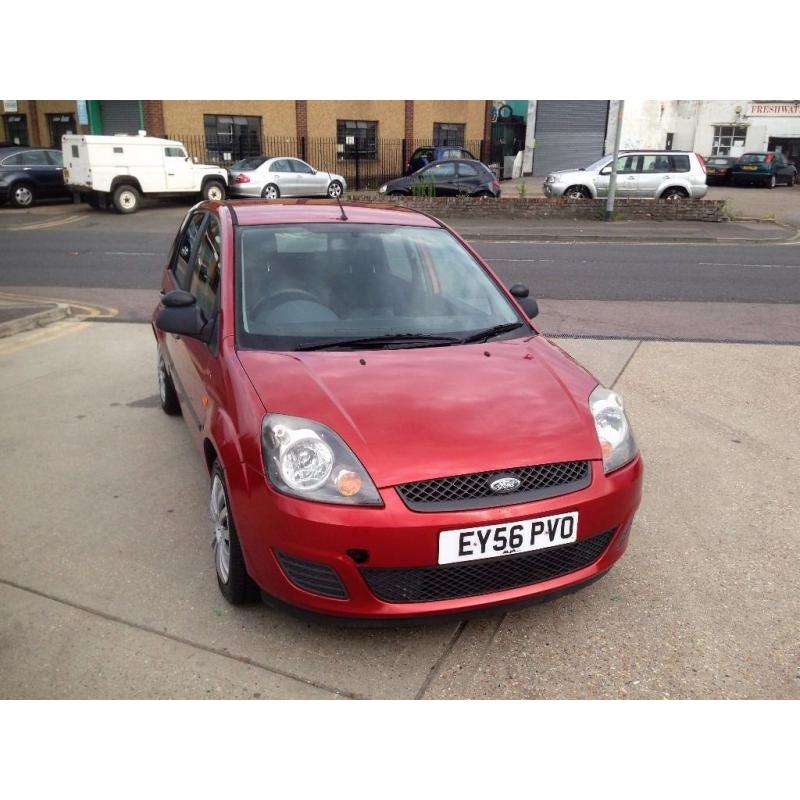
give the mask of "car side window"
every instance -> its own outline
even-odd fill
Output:
[[[189,282],[191,259],[198,237],[199,232],[206,216],[205,212],[197,212],[192,215],[184,229],[179,235],[172,267],[176,282],[179,287],[186,289]]]
[[[34,150],[22,154],[22,164],[25,166],[36,166],[49,165],[47,157],[44,151],[40,150]]]
[[[671,163],[671,167],[669,171],[676,172],[689,172],[690,168],[689,155],[674,155],[669,157]]]
[[[469,179],[476,178],[479,176],[477,169],[473,165],[462,162],[458,164],[458,172],[460,177],[471,178]]]
[[[313,171],[311,167],[303,162],[295,159],[289,161],[290,164],[294,172],[304,174],[313,174]]]
[[[426,180],[434,180],[432,181],[452,179],[456,173],[456,167],[454,162],[444,162],[433,166],[426,170],[423,175]]]
[[[165,147],[164,149],[166,157],[173,158],[178,158],[185,159],[186,155],[185,151],[179,147]]]
[[[630,155],[626,156],[620,156],[617,161],[617,170],[618,174],[629,174],[637,172],[637,168],[641,157],[637,155]]]
[[[271,167],[271,171],[280,173],[291,172],[291,168],[287,159],[281,159],[274,161]]]
[[[640,171],[643,173],[666,173],[672,171],[671,166],[670,157],[661,155],[646,155],[642,157],[642,163]]]
[[[196,298],[197,305],[204,315],[207,321],[215,315],[220,276],[220,230],[218,220],[212,215],[201,235],[191,277],[190,293]]]
[[[18,153],[8,157],[2,161],[2,166],[17,166],[22,165],[23,161],[23,153]]]
[[[52,166],[63,167],[63,155],[60,151],[52,150],[48,150],[50,151],[45,151],[47,159]]]

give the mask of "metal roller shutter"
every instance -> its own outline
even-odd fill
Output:
[[[100,102],[103,134],[108,135],[122,133],[136,135],[138,130],[142,128],[142,123],[139,100],[105,100]]]
[[[584,100],[580,101],[538,101],[536,109],[535,144],[533,159],[533,175],[542,176],[554,170],[584,167],[601,157],[604,153],[609,101]]]

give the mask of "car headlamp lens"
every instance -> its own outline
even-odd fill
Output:
[[[387,187],[386,183],[379,188],[379,193],[386,193]]]
[[[602,386],[597,386],[590,396],[589,401],[590,410],[593,416],[604,463],[604,470],[606,474],[625,465],[635,457],[637,449],[631,428],[624,411],[623,401],[620,395]]]
[[[283,493],[317,501],[358,505],[383,505],[380,495],[365,469],[356,456],[338,435],[326,426],[311,420],[277,414],[267,414],[262,424],[262,451],[265,469],[271,483]]]

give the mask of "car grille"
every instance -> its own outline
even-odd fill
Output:
[[[507,590],[529,585],[561,576],[584,568],[598,560],[608,545],[614,533],[613,529],[603,533],[562,546],[485,560],[430,567],[404,568],[362,568],[361,573],[373,593],[383,601],[396,603],[419,602],[454,599]]]
[[[426,512],[463,510],[507,505],[552,497],[585,488],[591,481],[591,470],[589,461],[572,461],[559,463],[511,468],[408,483],[397,486],[397,490],[406,505],[413,510]],[[490,483],[498,477],[514,476],[521,481],[519,487],[513,491],[500,494],[491,491]]]
[[[290,556],[283,553],[277,552],[279,562],[288,579],[298,587],[306,591],[325,596],[343,599],[347,598],[348,594],[336,571],[327,565]]]

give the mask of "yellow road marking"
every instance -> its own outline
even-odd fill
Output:
[[[27,223],[22,225],[5,228],[6,231],[21,231],[36,230],[55,227],[69,224],[85,218],[89,215],[83,214],[75,214],[64,218],[60,218],[39,222],[35,222]]]
[[[66,321],[63,326],[59,322],[38,331],[20,341],[11,342],[6,346],[0,343],[0,356],[6,356],[38,345],[47,343],[81,331],[89,327],[92,323],[84,322]]]
[[[58,303],[65,304],[78,309],[83,309],[85,313],[74,315],[83,318],[109,318],[117,316],[119,312],[116,308],[104,306],[97,304],[92,305],[68,299],[60,298],[55,298],[37,295],[14,293],[0,292],[0,299],[32,301],[42,303]]]

